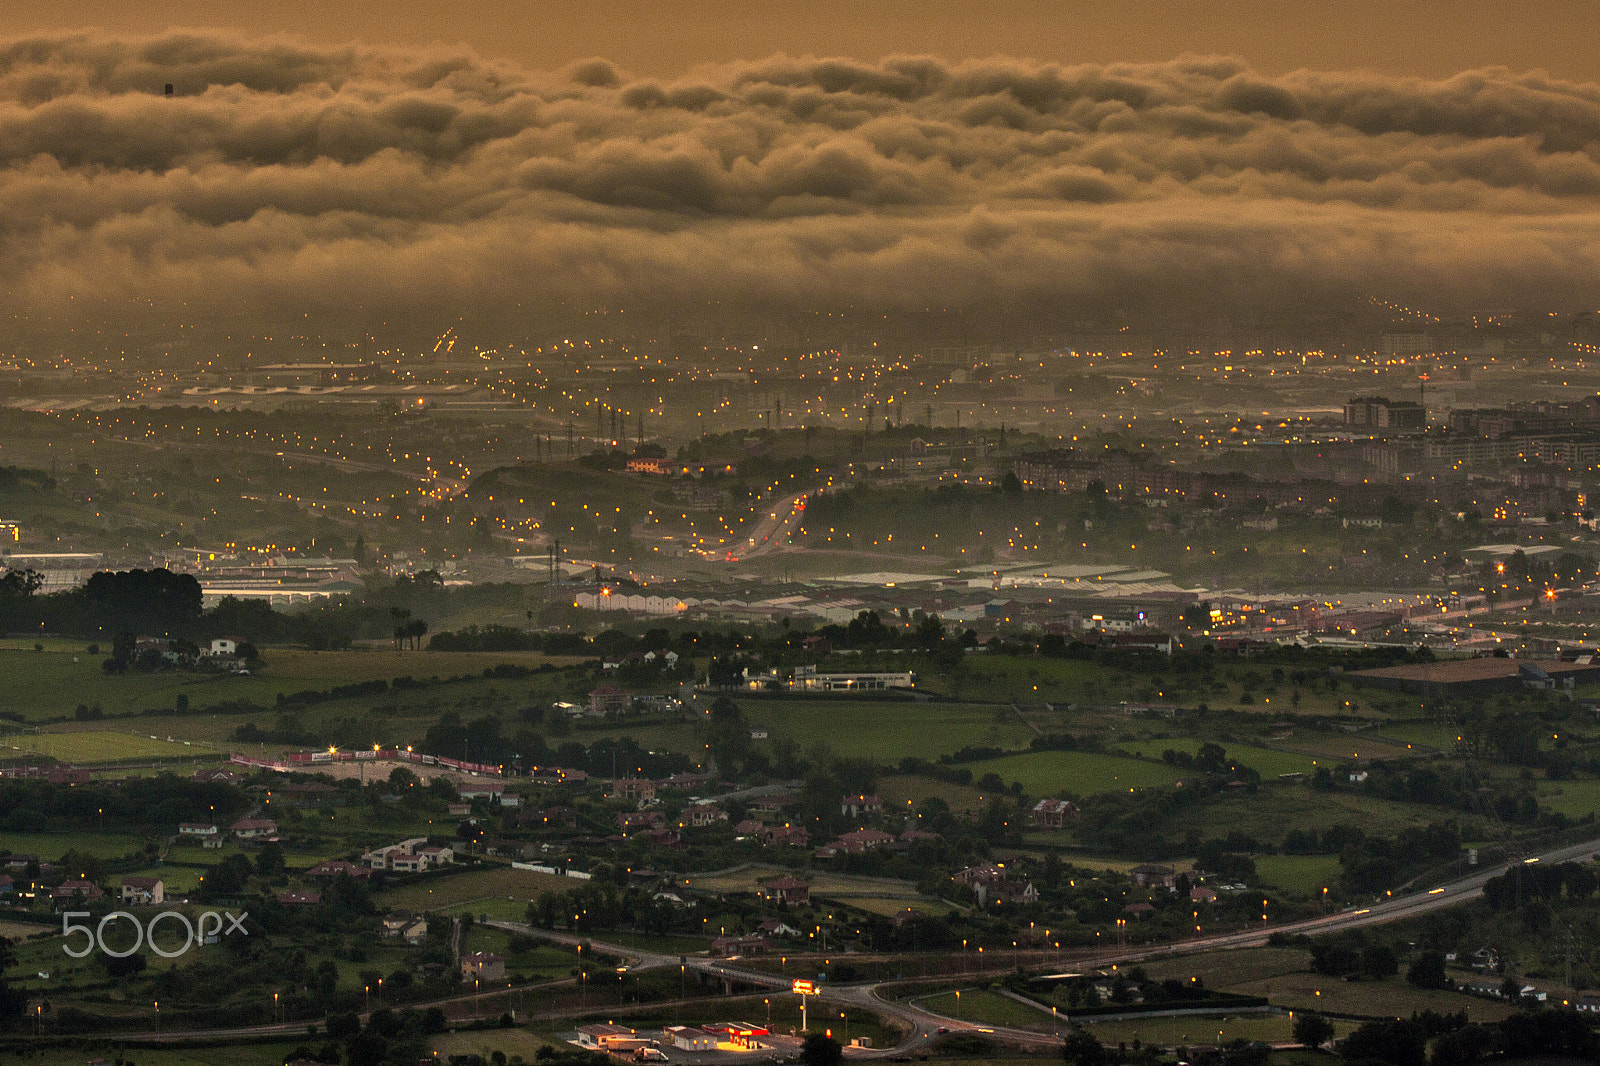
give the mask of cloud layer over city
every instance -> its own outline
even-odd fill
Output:
[[[911,56],[877,63],[781,57],[708,69],[674,83],[637,79],[599,59],[552,72],[528,72],[459,52],[415,53],[177,34],[138,40],[79,35],[0,42],[0,282],[14,305],[57,310],[76,298],[161,308],[431,307],[692,305],[706,301],[779,307],[1070,306],[1075,300],[1300,306],[1372,293],[1434,302],[1595,306],[1600,264],[1600,86],[1490,69],[1432,82],[1361,73],[1301,72],[1270,79],[1229,58],[1191,57],[1153,65],[1065,67],[999,59],[955,65]]]

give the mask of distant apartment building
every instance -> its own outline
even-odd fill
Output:
[[[1395,401],[1379,396],[1352,397],[1344,406],[1343,419],[1345,426],[1400,431],[1420,431],[1427,427],[1427,414],[1423,405],[1414,401]]]

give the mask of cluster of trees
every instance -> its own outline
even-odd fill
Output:
[[[1574,1011],[1521,1012],[1497,1023],[1468,1025],[1465,1011],[1454,1016],[1425,1012],[1408,1019],[1366,1022],[1336,1045],[1344,1061],[1398,1066],[1465,1066],[1511,1056],[1529,1062],[1541,1056],[1565,1056],[1591,1061],[1600,1056],[1600,1040],[1591,1023]],[[1428,1055],[1429,1040],[1434,1041],[1431,1060]]]
[[[198,782],[168,774],[133,777],[117,782],[118,788],[100,782],[73,786],[52,784],[41,778],[6,778],[0,782],[0,825],[13,832],[69,831],[102,826],[108,831],[125,831],[140,835],[159,830],[168,831],[181,822],[239,818],[249,804],[241,791],[223,784]]]
[[[1492,910],[1513,908],[1532,901],[1584,901],[1592,899],[1600,889],[1600,880],[1590,865],[1567,862],[1556,864],[1516,864],[1504,874],[1489,880],[1484,887],[1485,898]]]
[[[409,1066],[428,1057],[426,1037],[446,1031],[447,1021],[442,1008],[435,1007],[422,1011],[405,1010],[397,1012],[384,1008],[372,1011],[364,1027],[357,1012],[352,1011],[328,1015],[326,1026],[327,1041],[315,1053],[308,1047],[295,1050],[294,1059],[350,1066]]]

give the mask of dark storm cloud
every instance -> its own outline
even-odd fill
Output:
[[[777,306],[843,301],[895,308],[1125,297],[1143,300],[1312,300],[1374,289],[1445,301],[1592,300],[1600,253],[1600,87],[1488,69],[1437,82],[1319,71],[1270,79],[1227,57],[1186,58],[1155,65],[1061,67],[1001,59],[952,65],[917,56],[871,63],[784,57],[702,70],[676,83],[634,79],[601,59],[542,74],[453,53],[425,54],[176,34],[143,41],[80,35],[0,43],[0,283],[16,303],[48,306],[76,296],[263,309],[334,303],[443,308],[563,299],[605,304],[737,299]]]

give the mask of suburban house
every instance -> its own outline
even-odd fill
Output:
[[[212,846],[212,842],[219,842],[222,838],[218,828],[214,823],[181,823],[179,827],[179,837],[194,840],[199,840],[203,846]]]
[[[727,936],[717,938],[711,943],[711,956],[726,958],[759,954],[764,954],[768,946],[765,938],[753,935]]]
[[[876,795],[856,794],[843,796],[840,803],[841,814],[856,817],[863,815],[882,813],[883,807],[882,800]]]
[[[50,892],[50,897],[57,910],[77,904],[91,902],[103,898],[105,893],[97,884],[86,879],[77,878],[64,881]]]
[[[1066,821],[1077,817],[1077,808],[1070,801],[1053,799],[1042,799],[1035,804],[1031,812],[1031,825],[1033,829],[1048,830],[1056,830],[1064,828]]]
[[[519,811],[515,819],[519,827],[541,829],[539,828],[573,829],[577,827],[578,813],[575,807],[563,805]]]
[[[807,846],[809,835],[805,827],[785,825],[781,826],[773,826],[764,828],[760,834],[764,846],[794,846],[803,847]]]
[[[229,829],[236,839],[247,841],[264,841],[277,839],[279,832],[276,822],[270,819],[246,818],[235,822]]]
[[[757,892],[764,900],[777,902],[788,905],[799,905],[809,903],[809,883],[793,876],[786,876],[759,882]]]
[[[832,845],[839,851],[854,854],[858,854],[894,843],[896,839],[892,834],[874,829],[861,829],[841,835]]]
[[[453,848],[429,846],[426,837],[410,838],[409,839],[363,853],[360,860],[371,869],[407,873],[419,873],[438,866],[449,865],[454,862]]]
[[[615,686],[601,685],[590,693],[588,701],[588,714],[596,716],[603,716],[609,714],[621,714],[630,711],[633,705],[633,694],[627,690]]]
[[[633,801],[640,804],[654,801],[657,796],[657,788],[655,782],[649,779],[628,778],[610,781],[608,793],[612,798]]]
[[[659,811],[637,811],[619,813],[614,820],[616,826],[626,834],[635,830],[645,830],[659,828],[664,825],[664,815]]]
[[[720,821],[727,821],[728,815],[722,808],[713,804],[696,804],[685,809],[680,818],[680,827],[700,828],[715,824]]]
[[[476,952],[462,956],[460,967],[463,979],[505,980],[506,974],[504,958],[496,953]]]
[[[975,881],[972,886],[979,907],[992,903],[997,905],[1009,902],[1014,904],[1036,902],[1038,898],[1038,891],[1032,883],[1008,878]]]
[[[1131,868],[1130,873],[1136,885],[1148,888],[1152,887],[1173,888],[1176,880],[1176,875],[1173,868],[1161,865],[1144,864]]]
[[[164,903],[164,884],[162,879],[136,876],[129,876],[122,879],[120,890],[120,900],[124,904],[147,906]]]

